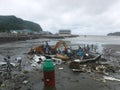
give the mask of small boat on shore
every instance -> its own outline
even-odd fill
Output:
[[[100,59],[101,57],[101,55],[98,55],[92,58],[80,60],[76,59],[78,60],[73,60],[80,63],[81,63],[94,62]]]
[[[80,60],[81,59],[76,59],[70,62],[69,67],[74,71],[84,71],[80,68],[80,64],[81,65],[94,62],[98,61],[101,57],[101,55],[98,55],[92,58]]]

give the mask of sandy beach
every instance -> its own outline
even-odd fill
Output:
[[[0,83],[1,85],[0,90],[43,90],[44,86],[43,77],[43,73],[42,69],[36,69],[31,67],[30,60],[28,57],[27,53],[31,47],[38,45],[39,45],[42,40],[38,39],[34,40],[23,41],[8,43],[0,45],[0,61],[3,61],[3,58],[10,54],[11,58],[11,62],[18,63],[14,60],[17,56],[21,56],[23,60],[22,65],[22,71],[18,71],[17,69],[13,69],[12,72],[12,77],[11,79],[7,79],[3,78],[5,76],[0,73]],[[69,62],[58,65],[56,65],[55,68],[56,90],[120,90],[120,81],[104,80],[103,76],[105,76],[106,75],[96,73],[94,72],[87,73],[81,72],[73,72],[69,67]],[[115,60],[117,59],[117,64],[119,64],[118,62],[120,62],[119,58],[120,46],[118,43],[116,45],[111,43],[105,43],[108,41],[105,36],[104,38],[105,44],[102,43],[102,47],[105,48],[112,48],[113,52],[114,51],[111,56],[106,56],[109,62],[110,60],[108,59],[112,58],[112,60],[111,62],[116,64],[116,62]],[[116,72],[118,73],[113,73],[109,74],[109,76],[116,77],[120,79],[120,72]],[[89,42],[93,43],[95,41],[93,41],[94,39],[93,38],[91,42],[90,39],[89,40],[84,42],[85,43]],[[82,41],[84,38],[84,36],[81,40],[77,41],[77,43]],[[99,38],[100,42],[102,42],[103,38],[102,36],[100,41],[100,36]],[[27,83],[24,83],[24,81],[27,81]],[[26,74],[25,71],[28,71]],[[69,39],[65,39],[65,40],[69,40]],[[113,53],[117,53],[117,57],[116,54]],[[73,39],[74,41],[74,38],[71,39],[71,40]],[[98,41],[97,38],[96,41]],[[64,69],[59,69],[62,68]],[[87,38],[89,38],[88,36]],[[45,38],[44,40],[46,40]]]

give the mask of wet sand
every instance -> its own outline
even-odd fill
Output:
[[[0,45],[0,61],[3,61],[3,59],[6,55],[10,55],[11,57],[11,62],[15,62],[17,65],[17,61],[16,63],[15,59],[17,56],[21,56],[23,58],[22,67],[22,71],[20,72],[17,71],[13,73],[13,79],[8,80],[10,79],[4,81],[4,83],[7,85],[4,87],[0,87],[0,90],[43,90],[44,86],[44,82],[42,81],[43,77],[43,73],[42,70],[36,70],[38,69],[32,70],[30,70],[29,73],[25,74],[22,72],[25,70],[29,70],[30,62],[29,58],[27,58],[27,54],[26,54],[31,47],[40,43],[38,39],[37,41],[32,40],[30,41],[25,41],[10,43],[8,44],[4,44]],[[96,73],[82,73],[78,72],[74,73],[69,67],[69,65],[68,63],[64,63],[60,65],[56,65],[55,68],[56,90],[120,90],[120,82],[114,81],[107,81],[105,82],[101,79],[103,79],[103,75]],[[108,46],[116,50],[118,50],[120,48],[119,44],[118,46],[110,45],[105,46],[103,47],[108,47]],[[23,81],[26,80],[29,82],[27,84],[23,84]],[[25,78],[22,81],[21,79],[19,80],[20,76],[21,77]],[[58,68],[63,67],[63,69],[61,70]],[[16,76],[14,75],[16,75],[15,73],[20,74]],[[19,81],[15,81],[16,80],[17,80]]]

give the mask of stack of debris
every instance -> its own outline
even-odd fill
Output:
[[[81,63],[76,61],[75,63],[75,61],[73,62],[74,61],[70,62],[69,66],[72,70],[73,71],[77,71],[86,72],[90,72],[88,73],[93,72],[94,72],[102,74],[109,75],[111,73],[116,73],[119,69],[120,71],[120,67],[115,66],[117,67],[107,64],[103,64],[103,62],[101,65],[101,62],[93,62],[85,63]]]

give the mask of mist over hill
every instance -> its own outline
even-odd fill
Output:
[[[24,20],[15,16],[11,15],[12,16],[0,16],[0,32],[9,32],[11,30],[20,30],[29,29],[37,32],[42,31],[42,29],[40,25],[36,23],[30,21]]]

